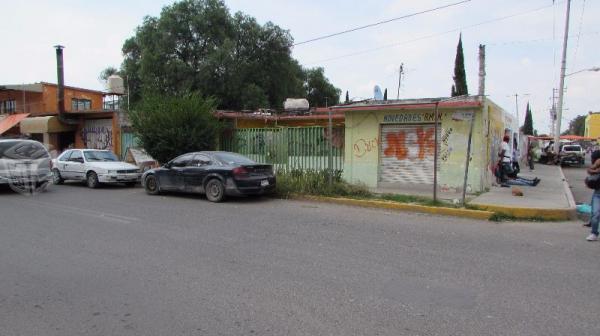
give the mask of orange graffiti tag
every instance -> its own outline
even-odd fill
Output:
[[[384,151],[384,156],[395,156],[399,160],[406,159],[408,155],[408,151],[405,145],[405,141],[406,137],[405,132],[402,131],[397,133],[390,133],[386,134],[387,147]]]
[[[418,151],[418,159],[420,160],[424,159],[427,153],[434,155],[435,149],[433,135],[434,137],[434,129],[430,128],[424,130],[423,128],[417,128],[416,132],[417,138],[417,145],[419,146]]]

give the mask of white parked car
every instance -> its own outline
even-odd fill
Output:
[[[83,149],[73,149],[63,152],[57,159],[53,160],[53,182],[56,184],[61,184],[66,180],[85,181],[90,188],[95,188],[102,183],[124,183],[129,186],[133,186],[139,181],[141,174],[139,168],[134,165],[120,161],[115,154],[107,150]]]

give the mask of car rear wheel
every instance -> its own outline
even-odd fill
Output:
[[[207,182],[205,187],[206,195],[207,199],[212,202],[220,202],[224,200],[225,198],[225,189],[221,181],[217,179],[212,179]]]
[[[98,177],[96,173],[92,171],[87,174],[87,180],[86,178],[87,186],[90,188],[96,188],[99,186],[99,182]]]
[[[53,182],[55,185],[59,185],[64,183],[64,180],[61,175],[58,169],[56,169],[56,168],[52,170],[53,176]]]
[[[145,178],[144,183],[144,185],[146,193],[152,195],[156,195],[160,193],[159,185],[158,182],[157,178],[153,175],[149,175]]]

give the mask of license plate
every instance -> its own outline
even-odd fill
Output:
[[[262,180],[261,182],[261,186],[267,186],[269,185],[269,181],[267,180]]]

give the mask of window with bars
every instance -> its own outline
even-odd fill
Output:
[[[77,111],[90,110],[91,108],[91,100],[87,99],[72,98],[71,106],[71,110],[73,111]]]
[[[0,102],[0,113],[11,113],[16,112],[16,100],[12,99],[8,100],[7,100]]]

